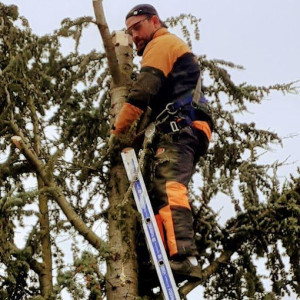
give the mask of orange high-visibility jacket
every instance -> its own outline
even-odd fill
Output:
[[[122,108],[115,124],[112,132],[117,134],[125,131],[134,121],[138,119],[148,106],[152,109],[152,118],[155,119],[158,114],[165,108],[168,103],[194,89],[200,74],[199,65],[187,44],[173,34],[169,33],[166,28],[161,28],[154,34],[153,39],[149,42],[144,51],[141,64],[142,66],[141,71],[133,85],[128,97]],[[212,125],[209,118],[208,118],[193,121],[193,126],[204,132],[209,140],[211,136]]]

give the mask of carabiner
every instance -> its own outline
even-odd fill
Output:
[[[165,110],[169,113],[167,114],[174,115],[178,112],[178,109],[171,110],[170,107],[170,106],[174,104],[172,103],[168,103],[166,106]]]

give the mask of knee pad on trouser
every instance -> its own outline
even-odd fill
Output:
[[[196,244],[195,246],[194,239],[193,222],[192,215],[190,210],[184,207],[168,205],[159,210],[159,211],[164,227],[166,233],[167,245],[170,257],[178,256],[197,255]]]
[[[158,214],[156,214],[155,217],[156,221],[160,234],[163,244],[166,250],[167,250],[167,246],[165,236],[165,232],[162,219],[160,215]]]

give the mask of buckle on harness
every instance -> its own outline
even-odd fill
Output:
[[[178,111],[178,109],[174,108],[173,103],[168,103],[165,108],[161,113],[157,115],[156,120],[156,125],[164,123],[166,120],[170,118],[170,116],[174,116]]]
[[[168,114],[173,115],[175,115],[178,111],[178,109],[175,109],[173,105],[173,103],[168,103],[166,106],[165,110],[166,110]]]
[[[172,132],[178,132],[180,130],[176,122],[175,121],[171,121],[170,124],[170,125]]]

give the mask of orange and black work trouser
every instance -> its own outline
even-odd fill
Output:
[[[164,244],[168,251],[170,257],[175,257],[192,256],[198,254],[194,240],[193,221],[192,214],[188,198],[188,193],[187,189],[195,168],[195,166],[200,156],[206,152],[208,145],[208,141],[204,133],[188,126],[186,126],[177,133],[167,134],[158,134],[154,142],[154,150],[155,155],[152,167],[152,185],[150,191],[150,196],[156,219]]]

